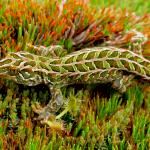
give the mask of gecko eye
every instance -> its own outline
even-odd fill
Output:
[[[22,77],[23,75],[23,78],[27,79],[31,77],[31,74],[28,72],[26,71],[22,71],[19,73]]]

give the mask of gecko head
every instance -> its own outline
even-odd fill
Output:
[[[10,79],[20,84],[23,84],[31,86],[34,85],[38,84],[42,82],[41,76],[39,72],[35,72],[34,69],[36,68],[36,64],[34,59],[32,55],[32,54],[24,52],[20,52],[16,53],[11,53],[5,58],[1,60],[0,61],[0,78],[5,78]]]

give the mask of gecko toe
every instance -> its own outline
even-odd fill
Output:
[[[55,115],[51,113],[45,109],[44,108],[39,110],[33,111],[39,115],[37,118],[35,118],[36,121],[40,121],[42,123],[47,122],[49,120],[55,120]]]

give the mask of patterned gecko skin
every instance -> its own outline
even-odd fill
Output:
[[[38,55],[23,51],[18,52],[14,53],[9,53],[7,57],[1,60],[0,61],[0,77],[10,79],[20,84],[23,84],[29,86],[34,86],[43,83],[49,85],[51,94],[52,96],[51,100],[47,105],[47,106],[40,110],[35,110],[39,115],[38,119],[43,120],[48,120],[51,114],[54,114],[63,104],[63,99],[60,88],[67,85],[80,83],[84,84],[91,83],[106,83],[111,82],[113,88],[117,89],[121,92],[125,92],[126,88],[130,85],[130,82],[134,77],[139,76],[143,79],[150,81],[150,61],[146,59],[142,56],[128,50],[109,46],[107,47],[98,47],[86,48],[61,57],[58,52],[64,53],[64,49],[62,47],[55,45],[57,46],[51,46],[47,48],[41,46],[38,48],[34,46],[33,47],[38,49],[39,53]]]

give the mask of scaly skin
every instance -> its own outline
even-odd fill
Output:
[[[39,120],[48,120],[52,113],[53,114],[62,106],[63,102],[62,93],[61,95],[60,87],[67,85],[80,83],[84,84],[91,83],[105,83],[112,82],[112,87],[117,89],[121,92],[125,92],[126,87],[130,85],[130,80],[137,76],[150,81],[150,61],[139,55],[131,51],[124,49],[112,47],[100,47],[86,48],[81,50],[62,57],[58,57],[58,55],[55,55],[57,51],[64,51],[60,46],[50,46],[46,51],[53,55],[49,56],[47,52],[43,54],[41,48],[41,56],[21,51],[22,52],[11,53],[5,58],[0,61],[0,77],[12,79],[15,82],[29,86],[34,86],[43,83],[49,85],[52,96],[51,100],[46,107],[40,110],[35,110],[39,115]]]

